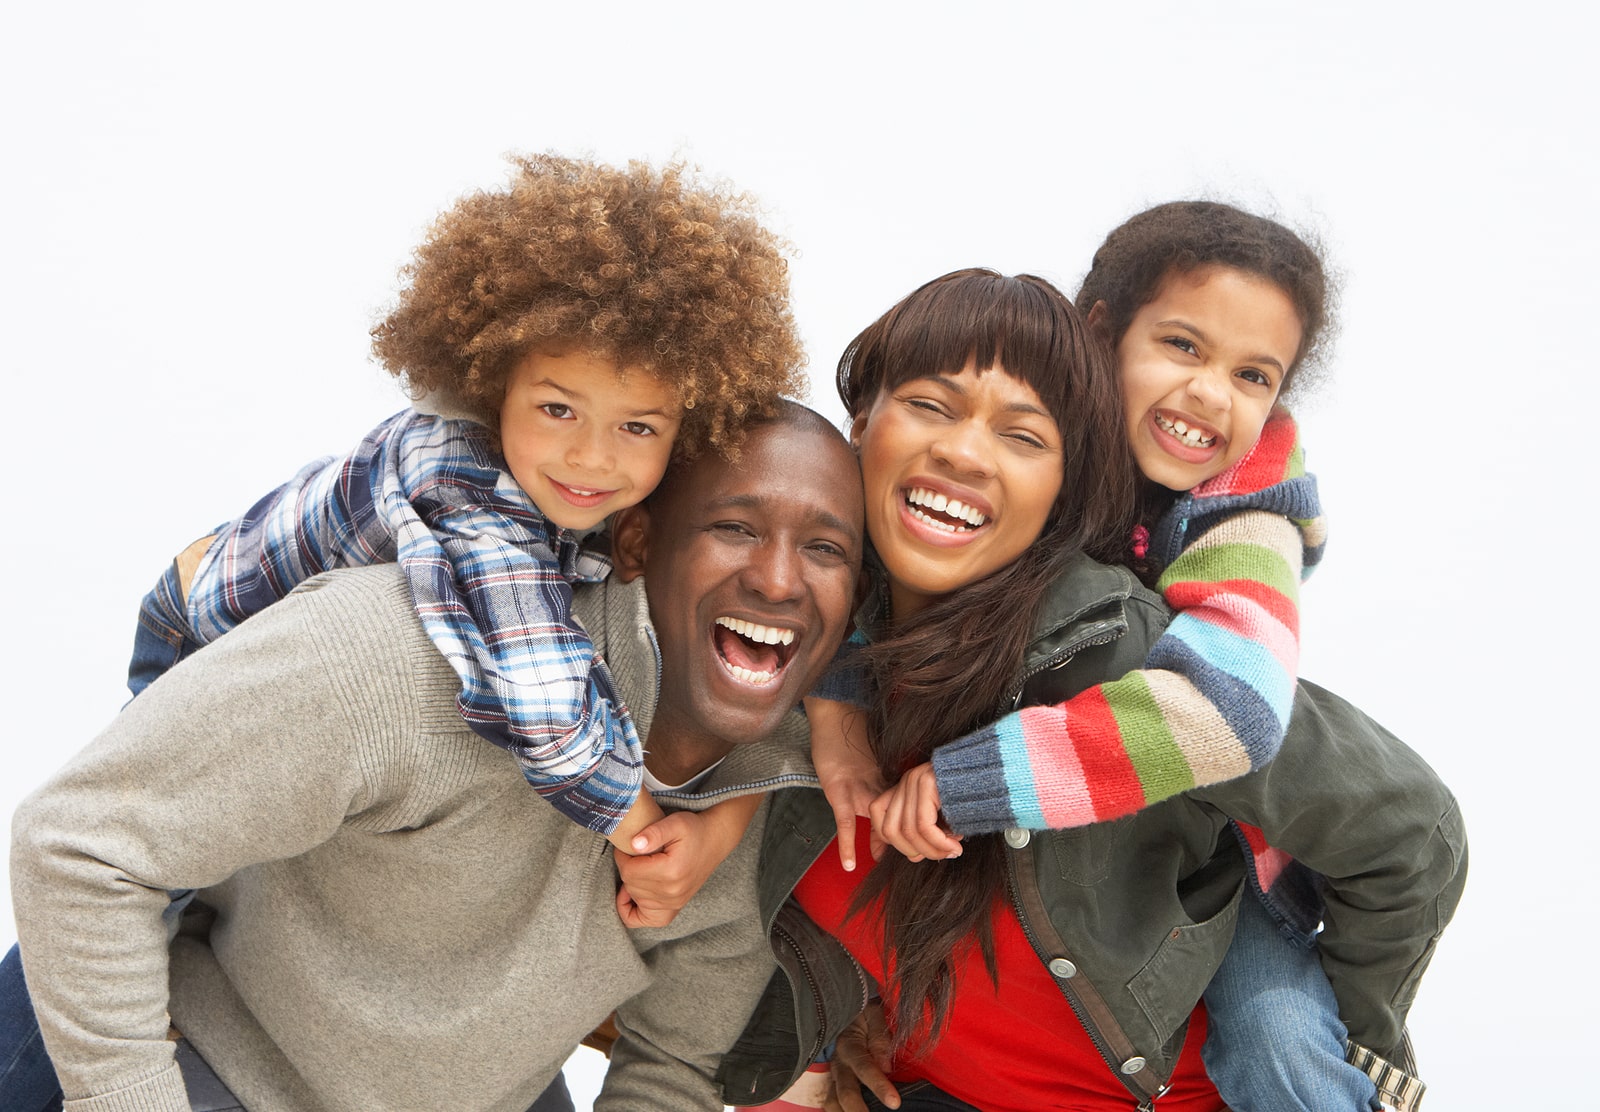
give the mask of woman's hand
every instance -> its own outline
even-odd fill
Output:
[[[857,816],[867,816],[871,805],[884,789],[877,763],[872,754],[863,711],[847,704],[808,698],[804,703],[811,730],[812,759],[822,787],[835,817],[837,832],[837,846],[842,867],[847,871],[855,870],[857,841],[855,829]],[[881,856],[882,844],[874,828],[872,846],[873,858]]]
[[[627,850],[614,853],[622,883],[617,896],[617,910],[626,927],[666,926],[702,886],[725,857],[738,845],[763,796],[754,794],[728,800],[700,813],[678,812],[668,815],[632,836]]]
[[[881,1006],[874,1002],[844,1029],[836,1041],[835,1052],[830,1064],[828,1092],[823,1107],[827,1112],[868,1112],[859,1089],[865,1084],[889,1109],[899,1108],[901,1102],[897,1089],[887,1076],[890,1060],[890,1041]]]
[[[895,786],[882,793],[869,807],[875,834],[913,861],[946,859],[959,856],[962,851],[961,836],[950,832],[941,825],[939,796],[933,766],[927,762],[910,769]]]

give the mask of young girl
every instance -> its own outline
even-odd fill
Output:
[[[695,182],[681,166],[616,168],[543,154],[518,160],[509,188],[466,196],[438,219],[408,268],[397,308],[373,330],[375,354],[420,399],[376,429],[349,456],[315,463],[181,556],[143,603],[130,678],[135,695],[178,660],[326,569],[395,559],[403,566],[429,637],[462,678],[459,711],[477,733],[517,755],[527,781],[568,817],[636,853],[635,835],[662,814],[644,790],[641,742],[583,628],[570,616],[571,584],[605,576],[608,560],[580,542],[613,512],[641,500],[658,484],[672,452],[736,451],[743,419],[800,386],[801,349],[789,310],[783,244],[759,224],[746,197]]]
[[[1025,708],[934,750],[931,762],[915,767],[869,805],[875,836],[915,860],[959,855],[961,835],[1009,829],[1063,829],[1124,816],[1188,789],[1227,780],[1267,764],[1281,745],[1294,693],[1298,658],[1297,584],[1320,558],[1325,536],[1313,478],[1305,473],[1293,420],[1276,404],[1319,344],[1326,319],[1327,282],[1317,253],[1283,226],[1226,205],[1183,201],[1146,210],[1112,232],[1096,254],[1077,301],[1115,353],[1128,444],[1144,480],[1130,563],[1154,581],[1176,613],[1142,669],[1056,705]],[[1373,1099],[1373,1082],[1345,1060],[1344,1031],[1312,949],[1316,880],[1245,827],[1240,834],[1254,855],[1256,883],[1272,914],[1249,902],[1236,944],[1206,997],[1213,1027],[1204,1058],[1223,1096],[1234,1109],[1363,1108]],[[841,826],[841,859],[852,865],[846,826],[875,778],[852,715],[809,702],[820,773]],[[911,491],[908,511],[952,533],[983,529],[982,518]],[[846,672],[823,690],[839,694],[859,682]],[[1371,1052],[1351,1046],[1350,1058],[1368,1065]],[[1258,1003],[1276,987],[1274,1012]],[[843,723],[825,735],[817,722]]]

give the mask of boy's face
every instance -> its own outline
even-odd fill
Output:
[[[1291,299],[1272,282],[1231,267],[1215,265],[1167,275],[1152,300],[1138,310],[1118,345],[1116,354],[1129,441],[1143,475],[1175,492],[1188,490],[1228,469],[1256,444],[1299,347],[1303,328]]]
[[[681,423],[681,408],[671,388],[646,371],[623,368],[582,350],[564,355],[528,354],[510,374],[499,419],[503,453],[512,476],[548,519],[563,528],[582,530],[595,526],[615,511],[638,503],[660,482]]]

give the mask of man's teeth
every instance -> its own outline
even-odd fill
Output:
[[[973,527],[981,526],[987,517],[975,508],[925,488],[913,488],[906,496],[907,502],[914,506],[923,506],[936,512],[964,521]],[[920,512],[914,511],[914,516],[933,525],[955,532],[957,527],[947,522],[940,521]]]
[[[768,683],[774,678],[775,672],[757,672],[724,661],[725,665],[731,673],[745,682],[759,685]]]
[[[767,626],[731,617],[718,617],[715,624],[723,626],[756,643],[790,645],[794,640],[795,635],[793,630]],[[770,678],[771,673],[764,673]]]
[[[1191,428],[1181,420],[1171,421],[1157,414],[1155,419],[1157,424],[1167,432],[1195,447],[1209,447],[1215,440],[1215,436],[1206,437],[1201,434],[1198,429]]]

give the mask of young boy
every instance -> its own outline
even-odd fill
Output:
[[[440,216],[405,270],[398,306],[372,332],[376,357],[410,389],[417,404],[374,429],[348,456],[317,462],[184,552],[144,601],[128,682],[135,696],[165,670],[324,569],[394,560],[403,565],[424,629],[463,681],[457,707],[475,732],[516,755],[528,782],[565,815],[635,853],[634,835],[663,814],[643,790],[640,738],[587,634],[570,613],[572,583],[603,578],[610,569],[602,547],[584,543],[612,512],[641,501],[657,484],[673,451],[736,454],[743,421],[783,394],[801,394],[801,349],[788,306],[784,244],[759,224],[748,197],[692,180],[683,166],[617,168],[548,154],[518,159],[508,188],[469,194]]]

